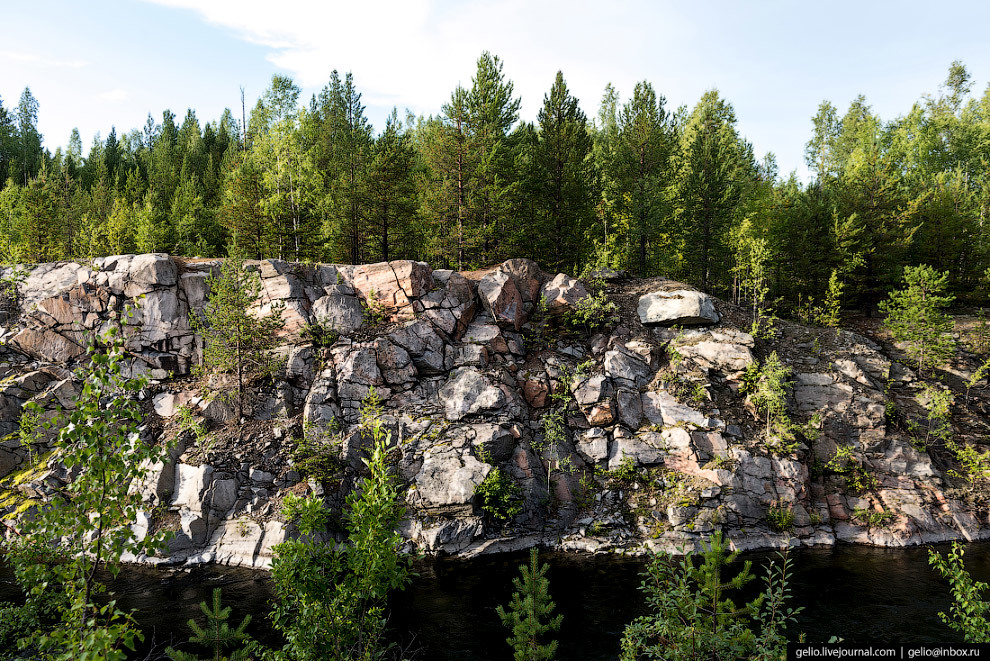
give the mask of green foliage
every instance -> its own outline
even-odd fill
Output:
[[[920,397],[926,416],[924,425],[912,420],[907,422],[908,431],[912,434],[912,443],[918,450],[922,452],[939,443],[944,444],[950,443],[952,438],[951,415],[951,407],[954,402],[953,394],[949,389],[939,385],[924,383],[921,387]]]
[[[482,481],[475,489],[474,493],[479,499],[481,509],[495,525],[500,526],[511,520],[521,511],[522,489],[507,473],[498,467],[493,467]]]
[[[283,502],[283,513],[287,520],[295,520],[302,537],[276,545],[272,568],[276,599],[271,621],[287,640],[281,650],[264,650],[263,658],[272,661],[372,660],[386,658],[390,647],[386,639],[386,597],[391,590],[403,588],[409,581],[409,558],[399,552],[403,538],[394,530],[404,513],[399,490],[389,467],[390,435],[370,398],[362,405],[362,420],[372,441],[369,458],[364,460],[369,473],[347,496],[344,517],[347,541],[339,546],[321,541],[329,517],[322,500],[313,495],[303,498],[287,496]]]
[[[789,593],[786,576],[788,567],[786,556],[779,568],[772,566],[768,569],[764,592],[750,602],[737,606],[729,594],[738,591],[755,578],[751,572],[751,562],[747,561],[735,576],[726,580],[722,574],[738,558],[738,552],[729,552],[729,541],[716,531],[702,546],[701,564],[695,563],[695,553],[689,550],[680,560],[666,553],[652,555],[644,572],[640,589],[645,593],[650,614],[637,618],[625,628],[621,646],[623,661],[660,658],[672,661],[710,659],[778,659],[783,657],[785,640],[783,635],[787,622],[792,621],[799,610],[783,607]],[[753,630],[753,623],[759,624],[759,633]]]
[[[529,565],[520,565],[520,576],[513,579],[514,592],[508,607],[498,606],[496,611],[504,626],[512,632],[506,642],[514,649],[514,661],[548,661],[556,657],[557,641],[544,642],[547,634],[553,631],[559,631],[563,618],[561,614],[554,616],[553,612],[556,607],[549,594],[549,580],[546,576],[549,566],[539,564],[537,548],[531,548]]]
[[[596,331],[608,328],[618,320],[618,305],[610,299],[603,288],[594,293],[582,298],[578,301],[570,315],[569,322],[572,326],[583,329],[585,333],[590,334]]]
[[[824,326],[834,328],[838,328],[841,320],[840,316],[842,296],[844,285],[840,279],[838,273],[838,269],[833,269],[829,278],[824,305],[817,316],[817,322]]]
[[[892,513],[884,511],[878,511],[866,508],[854,508],[852,514],[852,518],[859,521],[869,527],[883,527],[895,518]]]
[[[947,444],[947,448],[951,451],[961,467],[961,472],[951,468],[949,473],[973,483],[990,478],[990,450],[978,451],[974,446],[962,445],[950,440]]]
[[[766,415],[765,441],[768,445],[772,444],[775,436],[786,437],[789,433],[790,422],[786,414],[787,408],[787,396],[791,383],[789,379],[793,372],[791,368],[784,365],[774,351],[765,360],[756,373],[756,378],[749,396],[754,405]]]
[[[942,621],[955,631],[961,633],[967,643],[990,643],[990,604],[984,596],[988,588],[986,582],[974,581],[963,563],[964,547],[955,541],[945,557],[933,549],[929,549],[929,564],[944,578],[948,580],[953,601],[948,613],[940,612],[939,616]]]
[[[376,292],[372,289],[369,293],[366,300],[362,300],[361,303],[366,321],[372,326],[378,326],[384,323],[388,320],[389,316],[388,312],[379,300]]]
[[[177,410],[177,418],[181,432],[191,433],[197,446],[204,452],[208,451],[211,444],[209,436],[204,422],[193,417],[192,411],[188,405],[182,405]]]
[[[315,347],[330,347],[336,343],[339,338],[339,333],[333,329],[328,329],[317,323],[306,323],[300,332],[300,339],[306,342],[312,343]]]
[[[283,325],[281,305],[272,305],[268,315],[260,318],[248,312],[256,303],[262,289],[259,275],[244,268],[243,260],[231,256],[223,262],[219,275],[212,275],[207,281],[210,297],[203,310],[203,320],[192,314],[190,318],[194,329],[204,337],[203,362],[199,369],[201,375],[206,376],[233,373],[235,377],[234,399],[237,405],[238,421],[244,417],[245,384],[250,376],[269,376],[279,369],[270,351],[276,345],[276,333]]]
[[[792,529],[794,522],[794,515],[792,507],[778,503],[774,503],[767,511],[767,520],[772,530],[779,532],[785,532]]]
[[[607,472],[607,477],[621,482],[630,482],[637,477],[637,470],[634,458],[624,455],[621,460],[619,466]]]
[[[326,487],[338,479],[341,468],[340,462],[337,456],[337,448],[336,443],[339,439],[339,424],[334,417],[333,424],[324,429],[315,426],[308,422],[303,423],[302,438],[298,439],[292,453],[293,465],[304,478],[315,480]]]
[[[147,445],[138,435],[143,416],[136,396],[146,383],[143,378],[131,379],[124,377],[126,354],[114,328],[110,330],[89,349],[89,363],[76,374],[83,385],[73,410],[60,412],[51,425],[59,430],[53,442],[54,453],[75,478],[33,516],[20,522],[22,535],[7,552],[28,595],[28,603],[48,599],[49,585],[61,586],[65,596],[59,605],[61,620],[53,629],[39,633],[28,643],[57,659],[97,659],[122,660],[142,637],[130,615],[119,610],[115,602],[96,599],[106,589],[96,576],[103,568],[115,576],[124,553],[153,555],[164,541],[164,533],[151,533],[140,539],[130,527],[143,507],[140,495],[130,489],[131,484],[145,479],[151,466],[167,457],[167,447]],[[38,549],[50,549],[54,556],[42,555],[48,561],[38,562]]]
[[[953,296],[945,294],[948,284],[948,273],[940,273],[925,264],[917,267],[904,267],[904,289],[890,292],[888,300],[881,303],[880,310],[886,315],[885,326],[896,341],[907,343],[907,353],[917,366],[920,374],[933,369],[944,363],[953,353],[955,343],[951,335],[953,321],[942,311],[954,300]]]
[[[825,464],[824,469],[836,474],[844,475],[847,488],[855,492],[864,492],[873,489],[877,486],[877,481],[854,456],[853,448],[849,446],[837,446],[835,455]]]
[[[228,622],[232,611],[231,607],[222,607],[222,588],[214,588],[212,596],[212,608],[204,601],[199,604],[205,618],[205,628],[192,619],[188,620],[188,625],[192,632],[189,641],[194,644],[212,649],[212,657],[204,659],[190,653],[179,651],[169,647],[165,652],[174,661],[223,661],[248,661],[250,657],[247,650],[244,646],[252,640],[246,630],[251,620],[251,614],[246,615],[235,628],[231,628]],[[229,655],[225,653],[228,648],[234,648]]]

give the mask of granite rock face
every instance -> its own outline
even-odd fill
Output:
[[[219,395],[231,382],[219,376],[207,385],[190,378],[204,347],[190,319],[209,303],[209,279],[219,271],[219,260],[185,260],[156,254],[112,256],[86,264],[45,264],[29,267],[20,310],[8,315],[0,340],[0,515],[7,528],[17,528],[17,514],[51,497],[72,475],[46,453],[53,430],[24,443],[18,434],[26,402],[42,406],[42,422],[73,404],[88,337],[118,326],[127,341],[128,373],[152,379],[141,397],[149,417],[142,433],[147,442],[177,441],[169,458],[133,487],[148,504],[134,528],[142,534],[162,524],[177,532],[170,545],[171,561],[268,567],[274,545],[297,533],[281,519],[280,504],[286,493],[316,493],[339,516],[347,494],[362,477],[369,441],[361,420],[374,392],[392,447],[390,458],[408,510],[400,529],[412,549],[470,555],[540,543],[564,550],[641,552],[690,546],[722,528],[739,548],[856,543],[899,545],[988,537],[987,510],[952,473],[953,459],[910,436],[911,424],[891,424],[892,409],[905,421],[925,421],[918,379],[894,352],[861,335],[780,322],[775,339],[757,341],[742,329],[746,311],[660,279],[643,285],[617,276],[606,284],[606,296],[639,304],[620,315],[626,321],[583,336],[553,333],[556,324],[590,295],[584,283],[565,274],[546,275],[531,260],[515,259],[483,271],[461,274],[406,260],[358,266],[295,264],[274,260],[246,263],[263,284],[255,315],[283,305],[287,322],[276,357],[282,366],[271,378],[250,381],[244,427],[237,432],[232,405]],[[744,393],[744,373],[775,350],[793,373],[786,406],[794,438],[766,429],[764,417]],[[990,398],[978,387],[954,407],[956,439],[977,447],[990,431],[979,412]],[[496,470],[511,481],[516,514],[500,527],[477,493]],[[188,415],[207,427],[206,441],[183,428]],[[776,530],[770,512],[790,512],[792,528]],[[324,330],[320,345],[302,330],[314,325]],[[701,326],[678,332],[665,326]]]

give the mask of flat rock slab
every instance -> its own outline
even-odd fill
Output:
[[[716,324],[720,319],[712,298],[703,292],[682,289],[671,291],[659,291],[646,294],[640,297],[637,310],[641,322],[645,324],[682,325]]]

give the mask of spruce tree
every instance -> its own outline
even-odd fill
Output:
[[[248,613],[236,628],[231,628],[228,622],[233,608],[222,606],[222,588],[214,588],[212,595],[212,609],[205,601],[200,603],[200,607],[206,619],[205,627],[201,626],[193,619],[188,620],[188,625],[194,634],[188,639],[191,643],[211,648],[213,657],[203,659],[193,654],[176,650],[170,647],[166,649],[166,654],[174,661],[246,661],[251,657],[243,646],[252,639],[246,630],[252,618]],[[228,655],[224,654],[227,649],[236,647]]]
[[[515,661],[543,661],[555,658],[558,644],[557,640],[545,641],[546,634],[552,631],[559,631],[563,618],[562,614],[552,615],[556,607],[548,592],[549,582],[546,576],[549,566],[545,564],[541,566],[538,561],[538,552],[535,547],[530,550],[530,565],[520,565],[520,576],[513,579],[513,584],[516,589],[507,608],[497,607],[496,611],[503,624],[510,630],[511,634],[507,639],[508,644],[513,647]]]

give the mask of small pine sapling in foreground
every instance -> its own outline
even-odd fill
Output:
[[[251,641],[251,637],[246,631],[251,619],[251,614],[246,615],[237,627],[232,629],[228,623],[232,611],[231,607],[221,607],[222,588],[214,588],[212,595],[212,608],[208,607],[206,601],[200,602],[200,607],[206,619],[205,628],[192,619],[188,620],[188,625],[194,634],[189,639],[191,643],[210,648],[213,654],[207,659],[169,647],[165,653],[174,661],[243,661],[247,661],[250,657],[242,646]],[[224,654],[227,649],[239,647],[231,651],[229,655]]]
[[[626,627],[621,644],[621,660],[626,661],[657,659],[684,661],[699,659],[783,659],[785,641],[783,633],[788,621],[792,621],[797,611],[783,606],[789,594],[786,576],[788,567],[786,559],[781,567],[771,566],[765,581],[766,591],[750,602],[738,607],[728,594],[739,591],[753,579],[750,560],[745,562],[741,571],[729,580],[724,579],[723,573],[738,557],[739,551],[729,552],[729,540],[717,531],[702,546],[702,564],[694,563],[695,553],[690,550],[679,559],[666,552],[653,555],[644,571],[641,587],[651,612],[636,619]],[[753,629],[753,623],[761,624],[759,635]]]
[[[946,362],[953,354],[955,343],[951,335],[954,326],[952,320],[944,311],[954,300],[954,296],[945,294],[948,284],[948,274],[938,272],[926,265],[915,267],[906,267],[904,273],[904,289],[890,292],[888,300],[880,303],[880,310],[886,317],[884,324],[894,339],[907,345],[906,352],[918,367],[919,375]]]
[[[501,606],[496,609],[498,615],[504,626],[510,630],[511,634],[506,640],[513,649],[515,661],[543,661],[555,658],[558,644],[557,640],[546,641],[546,635],[552,631],[559,631],[563,618],[563,614],[553,615],[556,606],[549,594],[549,580],[546,576],[549,566],[539,564],[537,548],[531,548],[529,565],[520,565],[520,576],[512,580],[515,589],[507,609]]]
[[[964,548],[959,544],[954,542],[950,550],[945,557],[933,550],[929,549],[929,563],[941,576],[949,581],[953,602],[948,613],[940,612],[938,617],[952,629],[962,634],[966,643],[990,643],[990,603],[984,597],[989,586],[985,583],[973,580],[963,563]]]

